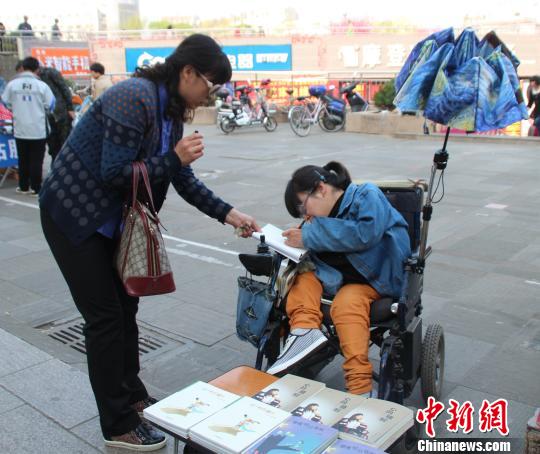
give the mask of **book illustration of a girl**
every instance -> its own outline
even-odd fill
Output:
[[[255,399],[267,404],[276,407],[280,407],[279,390],[280,389],[274,388],[264,392],[262,391],[258,393],[258,394],[254,396]]]
[[[216,432],[226,433],[235,436],[241,432],[257,432],[250,427],[255,424],[260,424],[260,422],[255,420],[251,418],[246,414],[245,414],[243,419],[233,426],[209,426],[209,429]]]
[[[292,415],[297,416],[316,422],[322,423],[322,418],[319,412],[319,405],[316,403],[311,403],[303,407],[297,407],[294,411],[293,409]]]
[[[341,432],[350,433],[364,440],[368,440],[368,427],[363,421],[363,413],[356,413],[350,416],[342,418],[334,427],[341,431]]]
[[[164,413],[183,416],[187,416],[188,414],[195,413],[203,414],[202,407],[208,406],[210,405],[202,401],[197,397],[196,397],[194,402],[193,402],[185,408],[181,408],[165,407],[161,409]]]

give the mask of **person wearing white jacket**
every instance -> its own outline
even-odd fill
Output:
[[[39,61],[32,57],[27,57],[22,61],[23,72],[19,73],[7,85],[2,96],[2,101],[13,112],[13,124],[19,162],[19,185],[16,192],[36,196],[40,191],[42,179],[42,169],[48,132],[47,114],[54,109],[55,98],[51,90],[37,75],[39,67]]]

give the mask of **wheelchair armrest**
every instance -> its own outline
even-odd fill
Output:
[[[251,254],[241,253],[239,255],[239,259],[248,272],[254,275],[259,276],[271,276],[274,270],[274,259],[273,255],[269,254]]]

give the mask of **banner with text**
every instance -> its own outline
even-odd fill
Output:
[[[47,67],[52,67],[61,72],[64,76],[87,75],[89,74],[89,49],[81,48],[51,48],[45,47],[43,48],[32,48],[31,51],[32,56],[39,60],[41,65]]]

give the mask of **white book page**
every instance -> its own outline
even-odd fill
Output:
[[[297,248],[289,246],[285,244],[285,237],[282,236],[283,230],[271,224],[267,224],[262,228],[262,232],[254,232],[252,236],[258,240],[260,240],[261,235],[265,235],[265,241],[268,245],[271,248],[292,260],[298,263],[308,251],[303,248]]]

